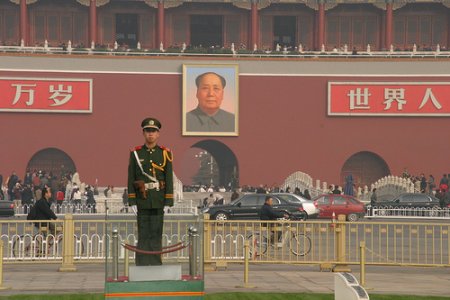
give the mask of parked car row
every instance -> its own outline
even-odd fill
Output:
[[[242,196],[229,204],[212,206],[204,209],[203,212],[210,214],[210,218],[214,220],[243,220],[260,219],[260,210],[267,196],[271,196],[273,200],[273,207],[275,211],[287,211],[292,214],[297,218],[305,220],[309,218],[318,218],[331,219],[334,211],[335,216],[342,214],[346,215],[348,221],[356,221],[364,216],[366,210],[363,203],[351,196],[327,194],[319,196],[312,200],[308,200],[298,195],[287,193],[274,193],[272,194],[247,194]]]
[[[212,206],[204,209],[203,212],[210,214],[211,219],[218,220],[227,220],[231,219],[236,220],[243,220],[260,219],[260,212],[267,196],[271,196],[273,199],[273,207],[275,211],[287,211],[295,216],[295,218],[302,219],[306,219],[308,215],[304,209],[301,201],[296,199],[287,199],[287,197],[282,197],[278,195],[268,194],[246,194],[228,204]]]
[[[391,200],[387,201],[382,201],[376,202],[374,206],[378,208],[386,208],[390,207],[395,208],[399,207],[408,208],[440,208],[440,203],[439,199],[431,195],[423,193],[405,193],[398,196]]]

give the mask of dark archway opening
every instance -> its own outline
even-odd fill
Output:
[[[275,16],[274,19],[274,44],[273,46],[275,50],[277,44],[284,48],[284,46],[294,48],[296,44],[296,16]]]
[[[223,47],[223,17],[219,15],[192,15],[191,18],[190,28],[191,36],[190,40],[192,46],[198,46],[207,47],[218,46]]]
[[[390,170],[388,166],[384,160],[378,155],[374,153],[366,151],[362,151],[357,153],[353,155],[348,159],[347,159],[342,168],[340,176],[341,178],[341,182],[345,182],[345,179],[350,173],[353,177],[354,183],[358,186],[364,187],[366,184],[369,188],[371,184],[375,182],[379,179],[388,175],[390,175]]]
[[[54,148],[47,148],[37,152],[29,161],[27,166],[27,170],[33,171],[35,170],[40,171],[38,170],[44,171],[48,174],[52,174],[58,178],[70,173],[75,173],[76,169],[75,165],[72,159],[64,152],[58,149]]]
[[[217,174],[214,182],[219,186],[227,187],[225,188],[229,189],[233,189],[239,186],[239,172],[238,163],[236,157],[229,147],[222,143],[217,141],[211,140],[204,140],[192,145],[192,148],[199,148],[204,150],[211,155],[211,169],[217,168]]]
[[[138,40],[138,14],[116,14],[116,40],[119,45],[126,45],[130,48],[136,48]]]

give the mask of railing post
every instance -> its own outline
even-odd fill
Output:
[[[248,285],[249,278],[249,241],[247,238],[244,243],[244,286]]]
[[[74,264],[74,222],[72,214],[67,214],[64,216],[63,231],[63,246],[62,253],[63,259],[62,264],[59,269],[60,272],[72,272],[76,271],[76,267]]]
[[[112,232],[112,272],[113,280],[116,281],[118,280],[119,274],[118,276],[119,271],[118,264],[119,264],[118,253],[119,252],[118,249],[119,245],[118,240],[118,229],[116,228],[114,228]]]
[[[250,242],[248,239],[244,241],[244,282],[243,286],[235,286],[238,288],[255,288],[256,286],[249,285],[249,268],[250,248]]]
[[[7,287],[3,286],[3,257],[4,247],[3,249],[4,244],[3,240],[0,240],[0,290],[10,289],[10,287]]]
[[[198,275],[198,271],[197,264],[199,255],[198,254],[198,229],[192,226],[190,227],[189,228],[189,274],[192,279],[196,278]]]
[[[337,262],[334,268],[333,267],[333,272],[351,272],[351,270],[346,263],[346,216],[339,214],[338,217],[338,221],[336,224],[335,233],[336,231],[336,239],[335,243],[336,251],[336,256]]]
[[[204,214],[203,215],[203,221],[204,227],[203,240],[204,252],[203,250],[204,256],[204,268],[207,269],[212,269],[211,253],[210,248],[211,250],[211,228],[210,215],[206,213]]]
[[[129,277],[129,253],[127,248],[124,248],[124,275],[125,277]],[[128,240],[125,240],[124,243],[127,244],[128,244]]]
[[[360,285],[364,287],[365,285],[365,241],[360,241]]]

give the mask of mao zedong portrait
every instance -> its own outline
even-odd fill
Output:
[[[235,115],[220,108],[224,97],[224,90],[226,86],[226,81],[224,77],[214,72],[207,72],[202,74],[201,74],[196,78],[195,83],[197,88],[196,97],[198,100],[198,105],[194,110],[190,111],[186,114],[186,125],[187,131],[194,132],[235,132]]]

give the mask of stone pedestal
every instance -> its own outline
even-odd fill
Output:
[[[172,280],[181,280],[181,265],[163,265],[159,266],[129,266],[129,282],[142,281],[149,281]]]

